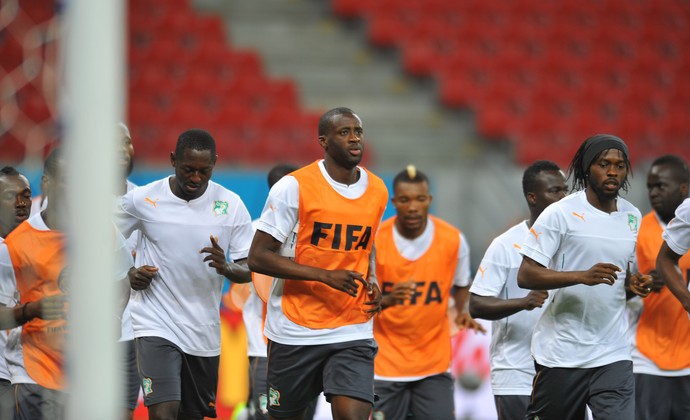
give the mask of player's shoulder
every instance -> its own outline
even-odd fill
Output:
[[[155,180],[143,185],[139,186],[131,183],[132,187],[130,190],[130,184],[128,184],[128,192],[124,195],[128,196],[137,197],[153,193],[158,193],[163,190],[166,185],[169,189],[169,184],[165,184],[169,182],[169,177],[166,178]]]
[[[514,244],[522,244],[525,236],[529,231],[526,221],[521,221],[521,222],[511,227],[496,237],[492,242],[490,246],[495,247],[509,248],[514,246]]]
[[[640,211],[637,207],[627,200],[625,198],[619,197],[618,202],[618,211],[621,212],[633,213],[636,214],[641,220],[642,216]]]
[[[686,222],[690,222],[690,198],[686,198],[680,205],[676,210],[675,215],[681,219]]]
[[[462,233],[461,232],[459,228],[444,220],[436,216],[430,215],[429,216],[429,217],[433,222],[436,228],[450,231],[455,232],[458,234]]]
[[[242,201],[241,197],[238,194],[224,186],[213,181],[209,181],[206,193],[209,194],[210,199],[217,198],[222,198],[227,200],[236,201]]]

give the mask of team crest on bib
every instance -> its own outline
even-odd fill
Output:
[[[639,232],[638,231],[638,220],[636,216],[632,214],[628,214],[628,225],[631,231],[635,233]]]
[[[269,390],[269,406],[280,406],[280,392],[270,387]]]
[[[215,216],[227,214],[229,206],[228,202],[226,201],[214,201],[213,212]]]
[[[143,378],[142,382],[142,386],[145,397],[146,396],[152,393],[152,380],[149,378]]]

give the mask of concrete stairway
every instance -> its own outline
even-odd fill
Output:
[[[342,22],[334,19],[329,8],[330,2],[321,0],[195,0],[196,10],[220,13],[229,24],[229,37],[233,46],[253,48],[261,53],[269,75],[290,77],[298,82],[303,104],[306,108],[319,112],[338,106],[351,107],[363,120],[369,149],[374,153],[373,165],[379,170],[397,171],[410,162],[422,167],[453,165],[476,157],[478,145],[475,141],[470,117],[462,113],[445,110],[436,104],[434,83],[412,80],[403,75],[395,51],[375,51],[366,45],[362,22]]]

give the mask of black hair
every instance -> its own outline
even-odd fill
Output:
[[[400,182],[409,183],[419,183],[426,182],[429,186],[429,181],[427,176],[422,172],[416,169],[415,165],[408,165],[405,170],[401,171],[394,177],[393,182],[393,190]]]
[[[664,165],[670,167],[672,171],[674,178],[680,183],[690,183],[690,172],[688,168],[687,164],[681,157],[674,155],[667,154],[659,157],[652,162],[651,166],[657,166]]]
[[[51,151],[47,157],[44,162],[44,166],[43,171],[45,176],[54,177],[57,173],[59,160],[63,157],[63,151],[62,147],[57,147]]]
[[[610,135],[603,134],[598,134],[585,139],[576,152],[570,164],[568,171],[568,179],[572,179],[572,187],[571,192],[585,189],[588,185],[587,179],[589,175],[591,164],[597,161],[601,155],[609,149],[605,149],[595,154],[586,166],[584,161],[586,152],[589,147],[591,142],[602,139],[606,140],[615,139],[622,141],[617,137]],[[628,174],[632,176],[632,166],[627,151],[622,151]],[[627,174],[620,189],[627,192],[629,187],[629,178]]]
[[[536,161],[526,168],[523,174],[522,183],[523,195],[526,196],[529,192],[533,192],[535,187],[536,179],[539,173],[547,171],[548,172],[552,171],[557,172],[561,171],[561,168],[554,162],[546,160],[539,160]]]
[[[323,114],[320,118],[318,124],[318,136],[326,135],[332,126],[332,120],[335,116],[342,115],[350,115],[352,116],[356,115],[352,110],[346,107],[338,107],[330,110]]]
[[[14,176],[21,175],[14,167],[10,166],[6,166],[1,169],[0,170],[0,177],[5,176]]]
[[[212,160],[215,161],[216,157],[216,144],[214,138],[207,131],[200,129],[189,129],[180,134],[177,141],[175,152],[175,156],[177,159],[181,159],[185,149],[190,149],[199,151],[203,151],[207,150],[211,152]]]
[[[267,178],[269,188],[270,188],[283,177],[288,174],[298,169],[298,166],[292,164],[282,163],[284,164],[279,164],[273,167],[269,172]]]

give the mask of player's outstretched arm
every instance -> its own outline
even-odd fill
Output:
[[[359,288],[363,287],[365,291],[368,284],[365,280],[362,273],[346,270],[327,270],[297,263],[289,258],[279,255],[278,251],[282,243],[267,233],[259,230],[255,235],[249,252],[248,263],[250,270],[261,274],[284,279],[320,281],[335,289],[346,293],[352,296],[356,296]]]
[[[526,297],[510,299],[503,299],[491,296],[482,296],[472,293],[470,294],[469,307],[469,312],[471,317],[489,320],[496,320],[504,318],[524,310],[530,311],[536,308],[542,307],[548,296],[548,292],[540,290],[531,290]]]
[[[15,327],[20,326],[36,318],[47,320],[63,319],[66,314],[65,295],[54,295],[45,297],[37,301],[30,302],[11,308],[0,305],[0,329],[11,329]]]
[[[529,257],[524,256],[518,272],[518,285],[522,288],[536,290],[547,290],[571,286],[578,284],[583,284],[591,286],[602,284],[613,285],[617,278],[617,273],[622,270],[615,265],[608,263],[598,263],[593,266],[587,271],[567,271],[561,272],[549,269],[545,267]]]
[[[457,314],[455,320],[457,327],[461,329],[469,329],[477,332],[486,333],[486,329],[470,315],[468,306],[469,296],[469,286],[465,287],[454,287],[454,291],[453,295],[456,312]]]

